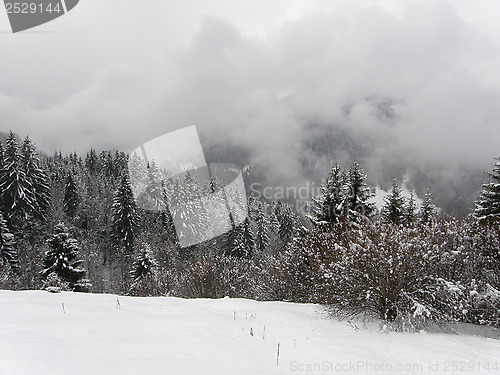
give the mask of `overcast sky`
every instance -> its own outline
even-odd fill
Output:
[[[266,165],[285,165],[291,170],[297,167],[302,149],[301,141],[311,121],[349,129],[360,137],[369,136],[380,158],[403,152],[415,159],[455,162],[460,161],[486,166],[500,153],[500,1],[394,1],[276,0],[269,1],[203,0],[172,1],[168,0],[81,0],[78,6],[65,16],[25,33],[11,34],[6,13],[0,10],[0,126],[3,131],[11,129],[23,136],[28,133],[42,150],[84,151],[90,148],[134,148],[138,143],[172,130],[195,124],[215,136],[249,148],[254,162]],[[382,102],[390,102],[391,119],[381,117],[375,108]]]

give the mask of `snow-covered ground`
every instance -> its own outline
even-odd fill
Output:
[[[190,374],[244,375],[271,374],[336,374],[341,373],[364,374],[479,374],[500,374],[500,355],[500,341],[481,337],[430,333],[381,333],[374,327],[356,330],[347,323],[328,318],[319,306],[276,302],[260,302],[238,299],[204,300],[187,300],[175,298],[138,298],[107,295],[69,293],[52,294],[42,291],[26,291],[20,292],[0,291],[0,375],[119,374],[147,375]],[[279,359],[276,354],[279,342]]]

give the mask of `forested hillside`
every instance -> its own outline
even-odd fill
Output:
[[[400,183],[396,180],[380,214],[373,205],[366,176],[358,162],[346,168],[335,165],[326,177],[319,196],[312,203],[310,212],[298,212],[282,201],[264,201],[247,196],[248,217],[226,234],[193,246],[181,247],[173,221],[190,213],[171,209],[164,200],[176,192],[192,198],[218,192],[221,183],[216,177],[204,182],[190,173],[173,177],[151,164],[144,170],[134,168],[134,158],[121,151],[112,152],[91,150],[85,155],[55,153],[51,156],[40,156],[29,138],[19,139],[11,132],[0,147],[0,289],[37,289],[86,291],[138,295],[220,298],[225,296],[269,300],[321,303],[330,306],[333,313],[344,316],[369,313],[389,321],[397,321],[408,327],[416,327],[429,319],[462,321],[500,326],[500,295],[499,162],[495,166],[477,204],[476,214],[460,219],[439,214],[435,209],[430,187],[421,206],[417,206],[413,197],[406,198],[401,194]],[[193,231],[210,231],[210,221],[217,220],[200,204],[189,206],[189,210],[205,218],[206,226],[189,228]],[[130,175],[145,173],[144,195],[135,198]]]

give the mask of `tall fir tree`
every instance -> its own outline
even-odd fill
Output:
[[[341,215],[345,214],[345,210],[347,201],[345,194],[345,187],[346,175],[337,163],[330,171],[325,182],[321,186],[320,197],[313,199],[314,207],[313,215],[310,217],[316,224],[323,223],[330,223],[337,222]]]
[[[278,202],[276,209],[276,215],[279,227],[278,228],[278,236],[283,242],[285,246],[292,240],[296,230],[297,226],[297,218],[290,205]]]
[[[36,211],[36,199],[31,181],[26,175],[15,134],[11,131],[7,137],[5,150],[3,167],[1,172],[0,191],[0,195],[3,211],[7,214],[7,218],[12,221],[22,221],[27,219],[32,212]]]
[[[138,213],[137,208],[128,175],[124,175],[116,192],[113,200],[112,209],[112,229],[115,240],[118,245],[123,245],[127,253],[131,255],[137,231],[140,225],[140,219]]]
[[[80,250],[78,242],[73,238],[71,236],[64,224],[60,223],[54,229],[54,233],[47,243],[50,249],[45,253],[44,268],[41,273],[44,278],[47,278],[50,274],[54,273],[63,280],[69,283],[72,288],[74,285],[85,276],[85,270],[82,266],[83,262],[80,258]]]
[[[500,156],[494,164],[492,171],[488,173],[489,177],[489,181],[483,185],[479,198],[475,205],[475,216],[481,221],[500,221]]]
[[[65,184],[63,203],[64,209],[66,213],[69,217],[74,217],[76,214],[80,204],[80,196],[78,186],[75,178],[71,172],[69,172]]]
[[[43,221],[47,222],[51,198],[51,194],[48,175],[46,171],[42,166],[41,162],[37,154],[35,146],[27,135],[21,147],[20,157],[22,166],[24,169],[27,180],[31,186],[35,201],[34,208],[34,216]]]
[[[385,204],[382,210],[382,215],[384,219],[395,224],[400,224],[404,222],[405,197],[404,197],[401,189],[394,179],[391,192],[384,198]]]
[[[366,175],[360,166],[358,162],[354,162],[347,174],[347,207],[348,211],[347,214],[349,219],[352,220],[359,214],[366,216],[370,216],[375,210],[375,204],[369,201],[373,195],[370,190],[370,188],[366,183]]]
[[[0,139],[0,174],[3,167],[4,163],[4,148],[3,144]]]
[[[430,191],[428,187],[423,201],[420,210],[419,214],[421,223],[425,224],[431,221],[435,213],[436,209],[436,208]]]
[[[101,167],[99,158],[97,155],[96,151],[92,148],[87,154],[85,161],[85,165],[90,174],[96,174],[100,171]]]
[[[0,211],[0,266],[5,266],[7,265],[11,267],[11,269],[17,269],[18,265],[17,252],[15,248],[15,242],[14,235],[10,231],[4,218],[2,213]]]
[[[237,227],[234,232],[233,242],[233,246],[229,254],[236,257],[245,258],[250,258],[254,255],[255,247],[255,241],[252,229],[251,230],[250,219],[247,217],[242,224]]]
[[[408,199],[404,208],[404,223],[408,224],[412,224],[416,221],[418,217],[417,213],[417,209],[413,191],[410,192],[410,196]]]
[[[265,213],[265,205],[263,202],[259,202],[256,207],[256,211],[254,215],[255,216],[256,232],[256,247],[260,252],[264,251],[267,247],[270,241],[269,232],[269,228],[270,224],[268,219]]]
[[[147,170],[147,176],[145,180],[146,184],[142,193],[138,197],[138,204],[141,208],[146,209],[152,211],[160,211],[164,210],[166,202],[165,203],[163,192],[163,181],[162,176],[160,170],[154,160],[151,161],[148,169]]]

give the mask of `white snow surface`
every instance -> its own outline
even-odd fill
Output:
[[[500,368],[492,369],[495,360],[500,367],[500,341],[475,336],[429,333],[382,333],[377,329],[359,327],[328,317],[319,305],[278,302],[258,302],[250,300],[225,298],[219,300],[197,299],[190,300],[166,297],[148,298],[129,297],[101,294],[61,293],[55,294],[44,291],[0,291],[0,375],[118,374],[122,375],[189,374],[247,375],[268,374],[336,374],[341,373],[364,374],[479,374],[500,374]],[[453,360],[458,364],[469,363],[473,371],[452,370]],[[277,348],[279,342],[280,346],[279,361],[277,365]]]

